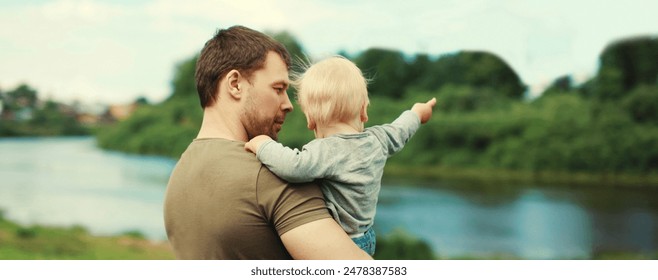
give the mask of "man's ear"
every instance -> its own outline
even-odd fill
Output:
[[[367,112],[368,102],[366,102],[362,105],[360,115],[361,122],[366,123],[368,121],[368,117]]]
[[[238,70],[232,70],[227,73],[226,78],[226,83],[223,85],[225,86],[227,91],[232,98],[237,99],[235,100],[241,99],[242,94],[242,90],[240,85],[243,80],[243,78]]]
[[[311,119],[307,116],[306,115],[307,123],[307,127],[309,130],[313,130],[313,132],[316,128],[316,124],[315,121]]]

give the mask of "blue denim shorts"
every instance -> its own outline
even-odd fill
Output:
[[[365,232],[363,236],[356,237],[352,239],[359,248],[360,248],[372,256],[375,252],[376,242],[376,238],[375,231],[371,228]]]

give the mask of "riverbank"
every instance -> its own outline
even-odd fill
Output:
[[[167,242],[156,242],[145,239],[139,232],[129,232],[116,236],[94,236],[90,234],[83,227],[77,226],[72,227],[24,226],[5,219],[0,211],[0,259],[9,260],[162,260],[175,259]]]
[[[81,226],[68,227],[24,226],[5,219],[0,211],[0,260],[172,260],[174,256],[168,242],[156,242],[147,240],[138,232],[130,232],[116,236],[92,236]],[[386,260],[412,260],[445,259],[432,252],[427,243],[412,236],[405,232],[395,232],[385,236],[378,236],[378,246],[375,259]],[[643,260],[658,259],[658,253],[597,252],[592,259],[625,260]],[[502,255],[496,255],[484,258],[471,256],[454,257],[449,259],[462,260],[511,260],[520,259],[516,256]]]
[[[500,169],[456,168],[433,166],[420,167],[395,164],[388,164],[385,169],[385,179],[394,181],[403,179],[408,180],[425,181],[432,180],[457,181],[477,184],[481,186],[506,185],[550,185],[583,186],[626,188],[643,188],[658,189],[658,174],[620,174],[598,173],[543,171],[525,171]]]

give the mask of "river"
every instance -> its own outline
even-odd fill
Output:
[[[375,228],[378,234],[385,235],[400,230],[428,242],[438,256],[445,258],[475,257],[479,258],[572,259],[590,258],[598,252],[654,253],[658,251],[658,191],[639,188],[631,189],[558,186],[501,186],[497,188],[475,186],[461,182],[401,182],[384,180],[378,206]],[[166,183],[176,160],[161,157],[129,155],[97,149],[93,137],[54,137],[50,138],[0,138],[0,207],[7,218],[26,225],[34,224],[67,226],[80,224],[96,235],[111,235],[137,229],[151,239],[160,240],[166,239],[163,223],[162,206]]]

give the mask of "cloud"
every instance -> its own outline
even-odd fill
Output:
[[[4,9],[0,9],[0,24],[10,27],[0,29],[0,44],[4,53],[0,67],[0,85],[4,89],[14,87],[21,83],[27,83],[46,95],[54,95],[65,101],[79,100],[117,102],[127,102],[133,100],[137,94],[143,94],[153,99],[161,99],[167,94],[168,82],[174,60],[170,54],[159,56],[157,60],[148,58],[162,54],[154,43],[160,41],[153,36],[141,24],[144,19],[139,5],[129,6],[86,0],[62,0],[38,4],[31,4]],[[150,74],[159,72],[161,76],[155,78]],[[162,61],[162,57],[170,57],[169,61]]]
[[[80,23],[87,23],[92,24],[105,22],[128,13],[128,11],[125,7],[108,3],[88,0],[57,0],[59,1],[48,2],[42,6],[34,7],[45,19],[55,21],[74,21]]]
[[[524,81],[538,91],[559,76],[572,73],[583,80],[592,75],[596,69],[598,55],[611,40],[641,34],[657,34],[658,21],[654,20],[658,2],[645,0],[609,1],[546,1],[530,0],[484,1],[433,0],[394,2],[366,1],[341,1],[245,0],[241,1],[205,0],[183,2],[170,0],[134,1],[58,0],[52,1],[0,3],[0,88],[6,89],[23,82],[65,98],[97,99],[118,102],[130,101],[140,93],[157,102],[169,95],[169,84],[175,64],[196,54],[217,29],[239,24],[263,31],[289,31],[297,38],[311,56],[323,56],[341,51],[354,54],[371,47],[380,47],[398,50],[410,55],[421,52],[436,55],[462,50],[480,50],[492,52],[507,61],[519,74]]]

